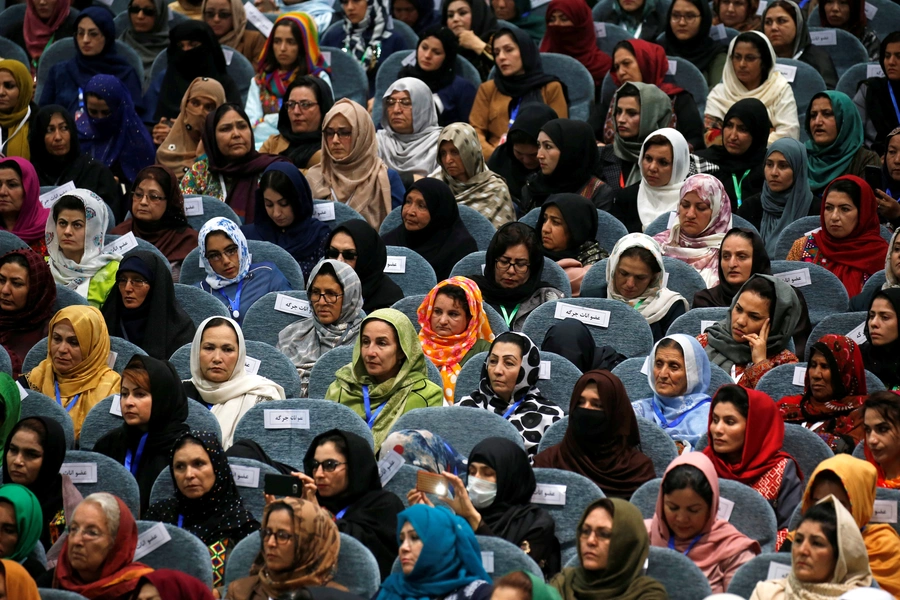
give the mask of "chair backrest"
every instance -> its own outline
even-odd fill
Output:
[[[839,78],[843,76],[852,66],[868,62],[868,52],[865,47],[856,36],[846,30],[835,28],[809,27],[814,44],[829,54],[832,60]]]
[[[38,589],[41,600],[86,600],[85,597],[73,592],[61,590],[45,588],[40,588]]]
[[[366,106],[369,85],[367,75],[360,63],[352,55],[345,53],[339,48],[334,47],[322,46],[321,51],[328,61],[334,73],[340,73],[340,77],[336,77],[332,79],[334,98],[348,98],[362,105]],[[329,29],[333,27],[342,28],[341,22],[332,25]],[[324,39],[323,34],[319,39]]]
[[[766,552],[757,556],[745,563],[736,571],[727,588],[727,592],[743,598],[750,598],[757,584],[767,579],[771,563],[784,565],[790,568],[791,564],[791,555],[787,553]]]
[[[4,37],[0,37],[0,56],[9,59],[17,60],[23,64],[28,65],[31,63],[27,54],[19,45]]]
[[[396,309],[405,314],[413,324],[416,329],[420,329],[417,319],[417,312],[419,307],[425,298],[427,294],[418,294],[414,295],[408,295],[395,303],[392,308]],[[488,318],[493,333],[496,336],[509,330],[505,322],[496,310],[486,303],[483,303],[483,308]]]
[[[226,45],[221,45],[226,62],[226,71],[233,81],[241,99],[242,104],[246,103],[251,81],[255,75],[255,71],[249,60],[240,53]],[[167,49],[163,49],[157,56],[152,63],[149,76],[147,80],[152,82],[167,70]]]
[[[870,299],[876,293],[882,289],[882,287],[886,281],[886,277],[884,269],[883,269],[871,275],[866,281],[860,294],[863,298]]]
[[[780,233],[777,240],[775,253],[770,258],[773,260],[782,260],[786,258],[789,253],[794,242],[799,238],[803,237],[807,234],[820,229],[820,217],[816,216],[808,216],[795,220],[784,228]]]
[[[146,352],[137,346],[121,338],[114,336],[110,336],[110,340],[111,346],[110,355],[115,354],[115,361],[113,366],[113,370],[120,374],[132,357],[136,355],[146,355]],[[27,354],[23,362],[22,372],[25,373],[30,371],[38,365],[43,359],[47,357],[47,338],[43,338],[32,347]]]
[[[516,427],[501,416],[487,410],[467,407],[453,406],[451,407],[437,407],[412,410],[400,416],[391,427],[391,432],[408,429],[429,431],[443,438],[460,454],[467,457],[478,442],[490,437],[501,437],[511,440],[524,449],[524,442]]]
[[[155,569],[172,569],[191,575],[211,588],[213,579],[212,564],[210,560],[209,549],[199,538],[185,530],[173,525],[151,521],[139,521],[137,523],[139,535],[161,524],[171,539],[140,558],[140,562]]]
[[[493,569],[486,569],[488,573],[493,579],[497,579],[513,571],[524,571],[532,574],[540,578],[543,577],[542,571],[535,561],[522,551],[520,547],[499,537],[476,535],[478,543],[484,560],[484,553],[493,553]]]
[[[303,274],[297,261],[285,250],[278,246],[269,242],[257,240],[248,240],[248,247],[253,263],[270,262],[275,264],[290,284],[294,290],[304,290],[305,286]],[[183,262],[179,282],[190,286],[206,279],[206,271],[200,264],[199,247],[192,249]]]
[[[787,396],[803,394],[804,389],[803,384],[797,385],[793,384],[796,369],[806,369],[802,364],[785,364],[774,368],[764,374],[757,384],[756,389],[765,393],[777,401]],[[879,378],[866,369],[866,384],[868,393],[885,390],[884,385]]]
[[[196,213],[196,205],[192,203],[192,214],[187,217],[188,223],[192,229],[199,231],[208,220],[218,217],[228,218],[236,223],[240,223],[240,219],[229,205],[217,198],[211,196],[201,195],[186,195],[184,200],[188,201],[198,197],[201,201],[199,214]]]
[[[258,299],[247,311],[242,326],[242,330],[246,339],[259,341],[277,347],[279,333],[288,326],[301,319],[309,318],[290,313],[279,311],[275,308],[279,295],[286,296],[304,302],[308,302],[306,291],[295,291],[271,292]]]
[[[43,63],[48,53],[52,51],[55,46],[62,45],[59,49],[59,56],[64,58],[53,62],[61,62],[75,57],[75,44],[73,38],[64,38],[53,43],[42,55],[38,67],[38,83],[36,87],[35,97],[40,98],[39,93],[37,89],[40,85],[40,74],[43,70]],[[134,49],[122,42],[117,42],[115,46],[116,52],[121,56],[123,56],[134,69],[140,81],[144,81],[144,72],[143,63],[140,57]],[[137,102],[141,99],[133,99]],[[53,58],[57,58],[54,53]],[[49,70],[45,73],[49,74]]]
[[[844,93],[852,99],[858,90],[860,84],[868,78],[869,67],[876,67],[881,68],[879,63],[873,62],[863,62],[860,64],[856,64],[849,67],[840,77],[836,86],[836,90]]]
[[[608,252],[611,251],[617,241],[629,233],[624,225],[616,218],[606,211],[598,210],[598,228],[595,238],[603,249]],[[525,223],[539,231],[539,227],[538,220],[541,208],[539,207],[533,209],[519,219],[519,221]]]
[[[706,577],[691,559],[679,552],[665,548],[650,546],[649,551],[647,576],[659,581],[666,588],[669,600],[694,600],[709,596],[712,592]]]
[[[16,249],[28,247],[26,243],[17,236],[7,231],[0,231],[0,256],[8,252]]]
[[[670,257],[663,257],[663,261],[666,272],[666,287],[680,294],[691,304],[696,293],[708,288],[698,271],[683,261]],[[601,297],[602,288],[607,287],[606,270],[609,259],[604,259],[591,267],[585,275],[581,287],[581,297]]]
[[[174,283],[176,301],[188,315],[197,327],[207,318],[216,316],[230,318],[231,316],[223,303],[213,295],[195,286]]]
[[[0,347],[0,371],[9,375],[12,375],[12,365],[11,360],[8,353],[4,348]]]
[[[543,396],[568,414],[572,393],[575,385],[582,375],[581,371],[567,359],[555,353],[541,351],[541,362],[550,362],[550,377],[545,379],[539,379],[537,386]],[[488,356],[488,352],[481,352],[470,358],[457,375],[457,379],[454,396],[457,403],[464,397],[470,395],[479,388],[482,368]]]
[[[412,249],[399,246],[387,246],[387,266],[385,270],[391,280],[399,286],[405,295],[426,294],[437,284],[436,276],[433,268],[428,261]],[[406,261],[396,259],[401,257]]]
[[[136,238],[137,245],[137,249],[153,252],[164,261],[164,263],[171,272],[171,266],[168,260],[157,247],[141,238]],[[105,241],[108,244],[120,238],[120,235],[116,235],[106,234]]]
[[[53,310],[58,311],[68,306],[79,305],[85,306],[88,305],[87,299],[76,292],[60,284],[56,284],[57,295],[57,299]]]
[[[570,298],[572,294],[570,281],[564,270],[553,260],[545,256],[542,276],[542,280],[548,283],[553,287],[563,293],[566,298]],[[485,261],[485,251],[478,251],[470,254],[456,263],[451,271],[450,276],[467,276],[483,274]]]
[[[805,140],[806,133],[803,125],[805,121],[809,104],[815,95],[827,89],[823,78],[815,68],[808,64],[798,60],[778,58],[776,67],[780,65],[797,68],[793,80],[788,82],[792,89],[797,107],[801,133],[801,143]]]
[[[628,358],[613,368],[612,373],[621,379],[629,398],[632,402],[652,396],[652,391],[649,385],[647,375],[641,371],[645,361],[644,357]],[[730,384],[734,382],[723,369],[715,364],[710,364],[711,371],[710,384],[708,391],[712,397],[717,389],[723,385]]]
[[[538,484],[560,485],[565,486],[566,501],[564,505],[542,505],[543,509],[547,511],[554,520],[556,528],[555,534],[561,545],[562,558],[564,564],[570,554],[577,554],[577,527],[585,510],[592,502],[605,496],[598,486],[592,481],[582,475],[572,472],[549,468],[534,468],[534,474]]]
[[[596,23],[602,22],[601,13],[603,2],[598,2],[593,8],[593,19],[595,23],[596,43],[598,48],[612,57],[614,46],[621,41],[633,39],[633,36],[622,26],[608,22],[603,24],[603,28],[597,27]]]
[[[338,369],[352,362],[353,345],[348,345],[335,348],[327,352],[319,358],[310,374],[310,383],[308,391],[308,398],[324,398],[328,387],[335,379],[334,374]],[[444,385],[439,369],[429,360],[425,360],[428,379],[440,387]]]
[[[104,455],[90,451],[74,450],[67,450],[61,472],[65,473],[70,471],[74,472],[91,471],[92,467],[84,468],[73,467],[71,463],[81,463],[95,466],[96,482],[88,483],[79,482],[77,477],[73,477],[73,482],[83,497],[96,492],[108,492],[117,496],[124,502],[135,516],[140,515],[140,494],[137,482],[131,472],[118,462]]]
[[[332,231],[348,220],[355,219],[364,220],[364,218],[356,211],[347,205],[340,202],[334,202],[330,200],[314,200],[315,210],[329,210],[323,205],[332,205],[335,215],[333,219],[320,219],[328,225]]]
[[[416,488],[417,474],[422,469],[407,463],[401,466],[400,470],[395,473],[383,487],[383,489],[392,493],[403,503],[404,507],[408,507],[407,493]]]
[[[709,87],[704,76],[695,65],[680,57],[668,57],[670,72],[674,67],[674,74],[667,73],[664,79],[672,82],[690,93],[696,104],[700,116],[705,114],[706,99],[709,92]]]
[[[68,412],[53,399],[39,392],[28,389],[27,394],[22,400],[20,415],[20,420],[31,417],[38,416],[42,416],[54,420],[62,426],[64,432],[66,444],[66,448],[70,450],[75,448],[75,439],[74,426],[71,418]]]
[[[590,109],[594,101],[594,84],[592,76],[585,66],[575,59],[567,55],[548,52],[542,52],[541,56],[546,72],[556,74],[566,86],[569,103],[569,118],[579,120],[587,120]]]
[[[729,307],[703,307],[701,308],[694,308],[674,320],[669,327],[666,334],[670,335],[679,333],[695,337],[704,331],[710,325],[728,317]]]
[[[496,232],[496,228],[489,220],[476,210],[468,206],[460,204],[458,206],[460,217],[466,228],[475,240],[479,251],[486,251],[491,239]],[[390,212],[382,223],[379,229],[379,234],[383,236],[402,225],[401,212],[399,207]],[[607,213],[617,223],[619,221]]]
[[[249,439],[258,443],[272,459],[302,469],[302,461],[311,442],[318,435],[335,428],[354,433],[366,439],[374,449],[374,441],[371,433],[363,419],[348,407],[331,401],[295,398],[287,400],[279,400],[257,404],[246,413],[238,422],[235,431],[234,439]],[[266,415],[267,411],[308,411],[309,429],[281,428],[266,429]],[[269,412],[269,420],[273,420],[279,416],[286,416],[287,413]],[[298,415],[304,413],[292,413]]]
[[[665,213],[661,215],[648,225],[644,232],[647,235],[652,237],[671,228],[668,225],[671,215],[675,214],[674,210],[672,213]],[[737,227],[746,228],[758,233],[756,227],[744,218],[734,214],[732,216],[732,226]]]
[[[868,312],[862,311],[857,312],[848,312],[829,315],[817,323],[813,328],[808,338],[804,356],[809,358],[812,345],[825,335],[830,334],[835,334],[847,336],[866,321]],[[859,343],[863,343],[864,337],[859,339]]]
[[[579,297],[556,300],[542,304],[528,314],[522,330],[537,346],[541,347],[548,329],[559,320],[585,314],[584,308],[599,312],[590,314],[590,318],[608,313],[608,323],[606,327],[596,326],[594,322],[588,323],[588,329],[598,346],[608,345],[628,357],[647,355],[652,349],[653,337],[649,326],[644,318],[630,306],[622,302],[607,299]]]
[[[807,286],[802,286],[798,289],[809,291],[804,295],[809,311],[810,322],[814,325],[829,315],[846,312],[849,305],[849,297],[843,284],[835,275],[820,265],[798,261],[772,260],[771,265],[773,275],[794,271],[808,272],[811,283]],[[795,280],[797,276],[790,279]]]

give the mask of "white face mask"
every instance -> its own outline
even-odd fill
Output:
[[[497,484],[480,479],[473,476],[468,477],[467,491],[470,499],[474,507],[478,509],[485,508],[491,505],[495,500],[497,493]]]

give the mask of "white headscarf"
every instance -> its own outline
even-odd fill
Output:
[[[686,310],[690,309],[687,300],[679,294],[664,287],[663,283],[666,274],[661,250],[657,242],[647,235],[639,233],[633,233],[625,236],[617,242],[612,251],[606,265],[607,291],[608,298],[627,303],[640,313],[650,325],[665,317],[673,305],[678,302],[683,302]],[[615,281],[615,273],[622,254],[627,250],[634,247],[643,248],[651,252],[661,271],[655,276],[642,295],[629,300],[620,294],[616,288]]]
[[[416,78],[406,77],[396,81],[384,92],[381,124],[383,129],[377,132],[378,155],[388,167],[403,173],[409,173],[427,176],[437,168],[438,139],[441,133],[437,113],[431,91],[427,84]],[[408,91],[412,105],[412,115],[413,133],[401,134],[394,131],[389,123],[389,110],[386,101],[396,91]]]
[[[679,192],[681,185],[687,176],[690,168],[690,148],[684,136],[676,130],[671,128],[664,128],[652,132],[645,140],[642,146],[638,164],[641,168],[641,183],[638,191],[637,206],[639,215],[644,229],[658,217],[664,213],[676,210],[680,201]],[[647,141],[657,135],[665,137],[671,143],[673,156],[671,177],[667,185],[655,187],[650,186],[644,176],[642,167],[644,154],[647,148]]]
[[[249,271],[251,264],[252,257],[249,252],[247,240],[237,224],[223,216],[208,220],[201,228],[198,238],[200,261],[207,273],[206,282],[213,289],[221,289],[244,279]],[[223,233],[237,245],[240,261],[239,271],[234,279],[227,279],[218,274],[210,264],[206,257],[206,237],[215,232]]]
[[[885,261],[885,274],[886,282],[883,284],[882,289],[900,287],[900,279],[894,274],[891,262],[891,257],[894,246],[898,239],[898,234],[900,234],[900,229],[894,230],[894,232],[890,240]]]

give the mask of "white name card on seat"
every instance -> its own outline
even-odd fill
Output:
[[[334,202],[325,202],[323,203],[314,203],[313,212],[313,217],[320,221],[335,221],[335,211]]]
[[[556,303],[554,318],[561,320],[568,318],[573,318],[589,325],[607,328],[609,324],[610,315],[609,311],[583,307],[561,302]]]
[[[567,486],[555,484],[546,484],[538,483],[530,502],[535,504],[539,504],[561,506],[565,506],[566,502],[566,494]]]
[[[551,379],[551,371],[552,363],[549,361],[545,361],[543,360],[540,362],[538,378],[540,380],[547,380]]]
[[[277,294],[274,310],[288,314],[297,315],[303,317],[311,317],[313,313],[309,301],[291,297],[284,294]]]
[[[109,413],[118,417],[122,417],[121,402],[121,397],[119,394],[115,394],[112,398]]]
[[[405,458],[395,450],[391,449],[378,463],[379,478],[383,487],[398,473],[405,462]]]
[[[820,31],[810,32],[811,40],[814,45],[821,46],[837,45],[837,37],[835,29],[827,29]]]
[[[881,77],[885,77],[883,70],[880,64],[868,64],[867,67],[867,78]]]
[[[717,514],[717,519],[729,521],[735,506],[734,502],[726,498],[720,496],[719,503],[719,508]]]
[[[85,463],[63,463],[60,470],[61,474],[69,476],[73,483],[97,483],[98,479],[97,472],[97,463],[93,462],[87,462]]]
[[[257,375],[261,362],[260,360],[249,356],[245,356],[245,373],[252,375]]]
[[[668,62],[667,75],[676,75],[677,71],[677,61],[671,60],[671,58]]]
[[[668,220],[666,228],[671,229],[674,225],[674,224],[678,222],[678,216],[677,211],[670,211]]]
[[[846,337],[850,338],[859,345],[864,344],[867,340],[865,333],[865,329],[867,322],[863,320],[863,322],[847,334]]]
[[[117,359],[118,355],[115,351],[110,351],[108,355],[107,362],[108,367],[111,369],[115,369],[115,363]]]
[[[407,256],[387,256],[387,262],[383,273],[406,274],[406,266]]]
[[[16,384],[19,391],[20,396],[20,400],[24,400],[29,394],[27,390],[22,385],[19,381],[16,381]]]
[[[102,248],[101,253],[106,254],[116,254],[123,255],[129,251],[137,247],[137,242],[133,232],[128,232],[117,239],[107,244]]]
[[[807,367],[796,366],[794,369],[792,384],[796,386],[803,387],[805,386],[805,379]]]
[[[761,16],[763,15],[768,4],[769,3],[765,0],[761,0],[757,11],[757,15]]]
[[[274,23],[267,18],[262,12],[257,9],[253,1],[251,0],[244,4],[247,19],[256,27],[263,36],[268,37],[271,31],[274,27]]]
[[[793,83],[795,79],[797,70],[797,66],[776,63],[775,68],[778,72],[780,72],[785,79],[789,83]]]
[[[670,273],[666,272],[663,277],[662,286],[663,288],[667,288],[668,280],[669,282],[669,277]]]
[[[607,34],[606,30],[605,23],[601,22],[594,22],[594,26],[595,32],[597,38],[606,38]]]
[[[531,9],[533,10],[539,7],[549,3],[550,0],[531,0]]]
[[[700,333],[704,333],[707,328],[715,324],[716,322],[717,321],[707,320],[701,320],[700,325]]]
[[[804,233],[804,237],[811,235],[820,231],[821,231],[822,227],[818,227],[814,229]]]
[[[775,274],[775,276],[784,282],[794,287],[803,287],[811,285],[811,278],[809,268],[803,268]]]
[[[401,62],[401,65],[406,66],[414,66],[416,63],[416,52],[414,51],[408,54]]]
[[[163,523],[158,523],[139,535],[134,555],[134,560],[137,561],[146,556],[171,540],[171,536],[165,527]]]
[[[882,523],[898,523],[898,503],[894,500],[884,500],[876,499],[874,502],[874,512],[869,522]]]
[[[481,556],[484,569],[487,573],[494,573],[494,553],[491,551],[482,551]]]
[[[264,429],[310,429],[310,424],[309,409],[264,409]]]
[[[194,196],[195,197],[184,197],[184,208],[186,216],[202,216],[204,213],[202,198]]]
[[[787,578],[791,571],[791,565],[779,563],[774,561],[770,562],[768,571],[766,576],[766,580],[774,580]]]
[[[232,464],[229,465],[236,485],[240,487],[253,488],[259,488],[260,468],[256,467]]]
[[[43,207],[48,209],[52,207],[59,198],[68,193],[75,190],[76,187],[73,181],[70,181],[50,191],[40,195],[39,200]]]
[[[226,65],[231,65],[234,53],[234,50],[229,48],[222,48],[223,56],[224,56]]]
[[[329,51],[320,51],[321,54],[329,65],[331,64],[331,52]]]
[[[865,6],[865,14],[869,20],[873,19],[875,15],[878,11],[878,8],[874,5],[866,1]]]
[[[710,37],[715,40],[719,41],[727,39],[727,33],[724,24],[720,24],[712,26],[710,30]]]

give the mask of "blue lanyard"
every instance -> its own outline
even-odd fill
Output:
[[[177,526],[180,530],[182,528],[184,519],[184,515],[180,514],[179,513],[177,522]]]
[[[742,203],[742,186],[743,182],[751,170],[749,168],[743,175],[739,182],[735,174],[732,173],[733,184],[734,184],[737,203],[739,209]]]
[[[692,549],[698,543],[701,538],[703,534],[701,533],[696,536],[689,545],[683,554],[687,556]],[[668,548],[672,550],[676,549],[675,548],[675,541],[674,534],[670,531],[670,535],[668,543]]]
[[[334,520],[336,521],[342,519],[344,515],[347,511],[349,507],[346,507],[340,511],[335,515]]]
[[[382,405],[375,409],[374,413],[371,411],[369,393],[367,385],[363,385],[362,390],[367,423],[368,427],[372,429],[377,418],[388,402],[386,400]]]
[[[237,320],[240,316],[240,307],[242,288],[245,280],[243,278],[239,283],[234,301],[232,301],[223,289],[218,290],[221,295],[227,300],[232,312],[232,316]]]
[[[900,108],[898,108],[898,104],[892,87],[889,83],[888,87],[893,105],[894,106],[895,114],[898,120],[898,123],[900,123]]]
[[[133,457],[131,449],[127,450],[124,465],[133,475],[137,476],[137,473],[142,455],[148,438],[148,433],[144,433],[141,438],[135,455]]]
[[[54,378],[55,395],[57,403],[62,407],[64,406],[61,399],[60,390],[58,382]],[[65,407],[67,412],[71,412],[72,409],[76,404],[80,397],[80,394],[78,394],[73,397],[68,407]]]
[[[509,124],[509,128],[511,128],[515,121],[521,105],[521,99],[515,106],[510,114]]]
[[[671,422],[668,422],[657,405],[656,400],[652,398],[651,405],[656,415],[660,422],[662,428],[673,428],[678,426],[690,412],[711,401],[709,398],[700,402],[680,415],[678,418]]]
[[[522,403],[524,400],[524,398],[515,403],[507,409],[503,415],[503,419],[508,419]]]
[[[455,453],[451,446],[445,441],[444,445],[448,453],[448,456],[452,457]],[[452,467],[453,473],[454,475],[458,475],[458,469],[455,462]],[[445,470],[450,470],[446,467],[445,465]]]

